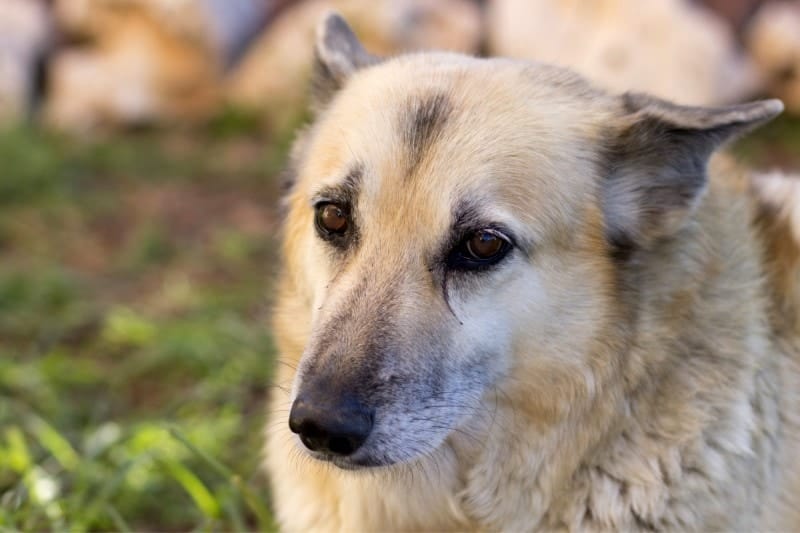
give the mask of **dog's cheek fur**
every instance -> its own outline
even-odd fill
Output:
[[[609,326],[617,320],[618,310],[614,298],[615,270],[602,239],[602,226],[584,228],[585,235],[580,238],[576,248],[541,252],[535,260],[537,285],[528,280],[514,292],[526,296],[518,300],[526,303],[510,326],[516,332],[512,375],[527,375],[533,380],[525,385],[531,393],[530,400],[523,407],[529,415],[543,423],[553,423],[565,416],[572,410],[583,408],[603,390],[617,361],[599,356],[594,344],[599,337],[613,338],[613,330]]]
[[[610,359],[594,359],[593,343],[610,328],[619,315],[614,300],[616,270],[603,236],[604,230],[598,208],[593,210],[595,215],[586,217],[588,227],[567,246],[552,245],[538,250],[529,258],[520,256],[504,269],[508,270],[478,289],[474,287],[451,295],[453,311],[461,323],[451,342],[455,367],[450,372],[463,372],[466,362],[455,354],[472,353],[487,354],[480,362],[482,372],[487,378],[483,393],[491,392],[494,387],[506,390],[521,388],[526,390],[526,403],[521,408],[544,426],[587,404],[605,385],[618,361]],[[523,384],[516,377],[521,375],[527,376]],[[483,403],[492,402],[484,397]]]

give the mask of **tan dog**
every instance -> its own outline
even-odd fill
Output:
[[[267,457],[278,519],[286,530],[482,530],[756,530],[797,528],[798,474],[798,256],[786,192],[750,181],[707,161],[719,144],[777,115],[783,106],[775,100],[719,109],[679,107],[641,94],[609,95],[561,68],[504,59],[483,60],[454,54],[414,54],[382,61],[366,53],[342,19],[332,14],[319,27],[315,84],[317,120],[295,144],[283,251],[285,260],[275,324],[282,360],[268,433]]]

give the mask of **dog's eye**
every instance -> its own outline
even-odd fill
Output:
[[[343,208],[333,203],[324,203],[316,207],[316,224],[320,229],[329,234],[342,234],[348,229],[348,218]]]
[[[491,229],[483,229],[469,235],[454,248],[447,258],[447,264],[449,268],[457,270],[480,270],[492,266],[504,258],[513,247],[506,237],[499,232]]]
[[[503,247],[505,241],[496,235],[487,231],[479,231],[466,241],[466,249],[473,258],[479,260],[487,260],[499,253]]]

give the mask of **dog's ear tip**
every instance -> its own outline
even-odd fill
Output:
[[[365,53],[355,34],[343,16],[337,11],[330,9],[323,14],[318,23],[316,30],[316,43],[317,53],[322,57],[327,57],[333,54],[339,53],[345,56],[351,56],[358,53]]]
[[[345,22],[341,14],[336,10],[332,8],[327,8],[322,14],[319,21],[318,26],[318,31],[326,28],[332,25],[336,24],[340,24]]]
[[[784,108],[783,102],[778,99],[768,99],[750,102],[730,107],[730,113],[720,113],[717,119],[718,125],[729,125],[733,127],[734,136],[738,136],[770,121],[783,112]]]
[[[356,71],[360,69],[377,63],[379,59],[367,52],[343,16],[334,10],[329,10],[320,18],[316,28],[314,63],[312,78],[312,106],[318,109],[323,108],[331,98],[333,94],[342,87],[346,79]]]
[[[784,103],[779,99],[774,99],[774,98],[752,103],[758,114],[766,119],[770,119],[780,114],[784,111],[785,107]]]
[[[352,33],[346,21],[340,13],[333,9],[328,9],[323,13],[318,22],[316,28],[316,41],[318,45],[324,44],[330,36],[345,33]]]

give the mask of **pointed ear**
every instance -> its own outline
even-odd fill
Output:
[[[608,173],[602,185],[602,193],[607,235],[610,242],[623,251],[645,246],[657,239],[670,235],[680,229],[706,189],[707,181],[707,163],[712,153],[721,145],[771,119],[782,111],[783,105],[778,99],[720,108],[707,108],[678,106],[646,95],[629,93],[622,96],[623,114],[620,127],[610,141],[607,157]]]
[[[363,47],[347,23],[338,13],[330,12],[325,15],[317,26],[314,61],[312,76],[312,107],[316,110],[322,109],[332,98],[335,93],[342,87],[349,76],[355,71],[379,62],[379,58],[368,53]]]

